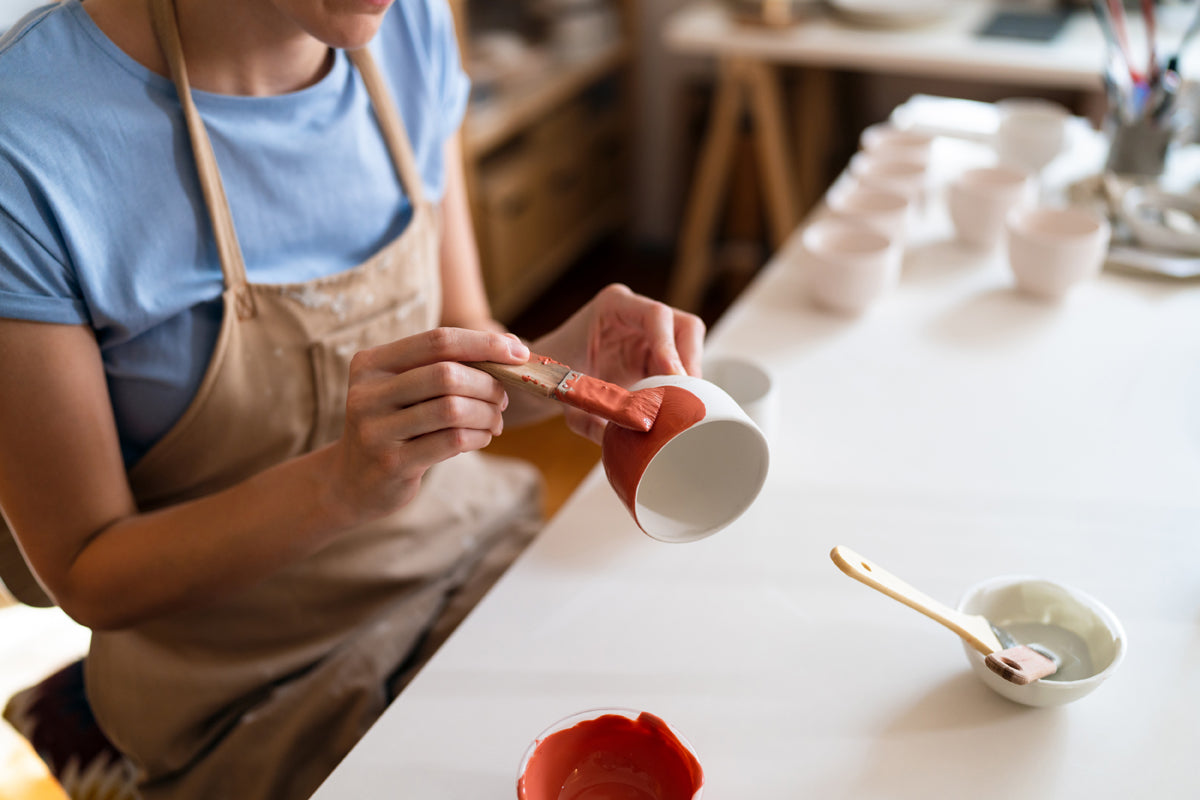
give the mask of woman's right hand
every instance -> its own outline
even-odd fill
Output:
[[[513,335],[458,328],[438,328],[356,353],[351,362],[344,433],[334,445],[335,474],[330,486],[334,501],[352,521],[360,521],[387,513],[411,501],[425,472],[433,465],[466,451],[482,449],[501,431],[508,398],[500,381],[460,362],[489,361],[519,365],[529,359],[529,349]]]

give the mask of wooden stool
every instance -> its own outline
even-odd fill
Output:
[[[800,211],[796,195],[805,208],[824,190],[822,176],[813,167],[827,148],[828,117],[832,110],[829,73],[825,70],[801,69],[797,93],[796,116],[806,132],[799,137],[800,159],[805,168],[797,175],[787,143],[785,117],[778,71],[774,66],[758,59],[729,57],[718,60],[718,73],[709,120],[684,214],[677,258],[668,289],[668,301],[678,308],[697,311],[711,277],[711,246],[717,214],[727,190],[738,128],[744,114],[749,115],[753,127],[773,249],[779,249],[798,223]]]

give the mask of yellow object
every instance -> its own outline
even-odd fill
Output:
[[[68,796],[49,772],[45,764],[26,740],[22,737],[8,724],[0,721],[0,800],[69,800]]]

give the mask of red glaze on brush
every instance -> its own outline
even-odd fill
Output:
[[[602,446],[603,460],[607,476],[617,495],[632,512],[638,485],[650,461],[669,440],[704,418],[707,410],[702,400],[690,391],[677,386],[668,385],[641,390],[637,393],[659,393],[660,405],[654,424],[647,433],[609,425],[605,430]]]
[[[662,395],[651,390],[642,390],[631,392],[617,385],[572,371],[554,392],[559,399],[575,407],[605,418],[625,428],[643,432],[651,430],[659,411]]]
[[[703,782],[703,773],[697,759],[661,719],[643,711],[635,720],[618,714],[605,714],[551,734],[538,743],[518,783],[518,797],[523,800],[691,800]]]

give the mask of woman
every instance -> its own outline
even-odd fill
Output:
[[[482,289],[460,169],[457,134],[467,95],[446,6],[430,0],[70,0],[31,14],[0,41],[0,440],[0,507],[26,559],[52,600],[94,632],[86,667],[89,698],[104,731],[137,764],[145,797],[306,797],[381,711],[388,699],[529,537],[530,470],[474,454],[504,428],[556,412],[546,403],[506,394],[495,380],[461,361],[524,362],[530,350],[491,318]],[[647,374],[697,371],[703,331],[699,320],[616,286],[605,290],[532,349],[624,385]],[[604,422],[571,411],[572,429],[598,441]]]

